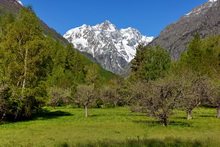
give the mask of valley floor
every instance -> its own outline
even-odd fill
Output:
[[[143,146],[148,145],[159,146],[163,145],[170,146],[216,146],[220,145],[220,119],[215,118],[215,109],[207,108],[197,108],[193,113],[194,120],[185,120],[185,113],[178,111],[170,120],[170,125],[167,127],[163,127],[157,120],[147,117],[143,114],[139,113],[131,113],[129,109],[120,107],[113,109],[90,109],[89,111],[90,117],[84,118],[84,109],[76,109],[65,107],[61,107],[56,109],[45,108],[43,112],[39,114],[36,118],[30,121],[11,123],[0,123],[0,146],[89,146],[105,146],[109,145],[116,146]]]

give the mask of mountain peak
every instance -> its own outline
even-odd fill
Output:
[[[106,21],[100,24],[95,25],[98,26],[96,27],[103,31],[116,31],[117,29],[115,25],[110,22],[111,21],[106,20]]]
[[[107,20],[102,23],[103,24],[108,25],[113,24],[108,20]]]
[[[144,36],[137,30],[130,27],[125,29],[118,30],[116,26],[108,20],[102,23],[92,26],[83,25],[83,26],[69,30],[64,36],[69,42],[73,44],[75,48],[79,50],[90,54],[101,64],[103,68],[118,74],[123,74],[128,67],[130,62],[134,57],[136,53],[136,47],[140,44],[147,44],[153,40],[153,37]]]

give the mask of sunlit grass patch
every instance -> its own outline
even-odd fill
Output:
[[[209,108],[198,108],[194,110],[192,114],[193,118],[192,120],[185,120],[185,112],[180,111],[176,111],[176,114],[171,117],[169,126],[163,127],[159,121],[148,117],[144,114],[140,113],[131,113],[129,109],[121,107],[110,109],[90,109],[88,118],[84,118],[84,109],[75,109],[67,107],[61,107],[56,109],[46,108],[29,121],[13,123],[0,123],[0,146],[78,146],[76,145],[85,146],[160,146],[208,146],[215,146],[220,144],[220,119],[215,118],[215,109]]]

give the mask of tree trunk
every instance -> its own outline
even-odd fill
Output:
[[[20,115],[20,109],[19,111],[18,107],[15,115],[14,122],[15,122],[19,119]]]
[[[24,64],[24,77],[22,85],[22,96],[23,98],[24,90],[26,87],[26,80],[27,76],[26,78],[27,74],[27,63],[28,53],[28,49],[25,50]]]
[[[6,113],[5,111],[4,114],[2,116],[2,120],[4,120]]]
[[[220,104],[217,108],[217,118],[220,118]]]
[[[162,122],[163,126],[167,126],[168,125],[168,121],[166,117],[162,119]]]
[[[187,110],[187,120],[192,119],[191,114],[191,110]]]
[[[116,108],[118,105],[117,106],[118,102],[119,101],[114,101],[114,107]]]
[[[88,106],[85,106],[85,117],[88,117]]]

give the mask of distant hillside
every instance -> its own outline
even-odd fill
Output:
[[[167,49],[170,53],[172,58],[176,60],[180,57],[181,52],[186,51],[187,46],[192,39],[193,39],[194,35],[198,33],[202,39],[203,38],[204,38],[211,35],[216,35],[220,34],[220,0],[209,0],[209,1],[193,9],[192,10],[192,11],[187,14],[183,16],[176,22],[169,25],[160,33],[158,37],[153,40],[150,44],[151,45],[159,45]]]
[[[23,7],[19,2],[16,1],[18,0],[0,0],[0,15],[5,15],[9,13],[10,13],[16,16],[18,15],[19,9]],[[62,41],[65,45],[66,44],[69,42],[67,40],[62,37],[63,36],[58,33],[53,29],[48,26],[42,21],[40,19],[40,24],[43,29],[45,34],[51,34],[54,39]]]

